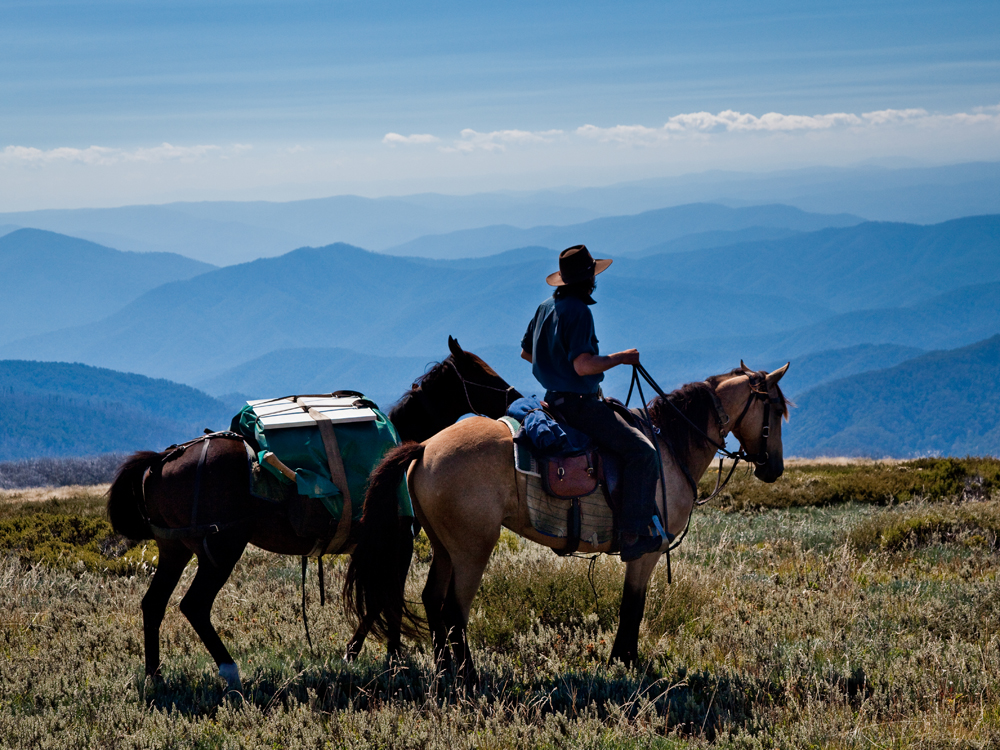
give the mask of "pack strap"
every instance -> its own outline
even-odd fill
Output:
[[[332,420],[325,414],[312,407],[305,404],[298,404],[296,397],[294,401],[316,421],[320,432],[332,481],[341,492],[344,500],[341,516],[338,522],[336,533],[330,546],[331,551],[335,552],[343,547],[347,540],[351,526],[353,509],[352,500],[344,466]]]

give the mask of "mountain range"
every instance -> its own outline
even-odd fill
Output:
[[[540,246],[557,250],[585,242],[597,254],[649,254],[655,252],[669,252],[672,247],[668,243],[689,235],[703,235],[709,232],[750,230],[742,236],[717,236],[700,247],[714,246],[753,239],[768,233],[786,235],[791,231],[811,231],[829,227],[853,226],[865,220],[849,214],[811,214],[786,205],[769,205],[735,208],[709,203],[698,203],[653,210],[634,215],[606,217],[567,226],[540,226],[522,229],[507,225],[491,226],[453,232],[445,235],[429,235],[386,249],[387,254],[448,259],[493,255],[513,247]]]
[[[539,392],[517,344],[537,304],[552,291],[543,280],[557,265],[551,239],[566,228],[548,225],[509,235],[518,244],[495,254],[448,259],[445,245],[437,245],[436,258],[380,254],[342,243],[298,249],[281,255],[218,268],[176,254],[124,252],[44,230],[19,229],[0,236],[0,354],[20,377],[0,378],[6,446],[19,455],[43,444],[62,452],[79,450],[79,442],[60,443],[52,426],[40,428],[57,411],[68,436],[71,425],[87,421],[149,447],[195,435],[204,426],[222,426],[244,399],[353,387],[388,407],[431,362],[444,356],[446,336],[453,335],[482,356],[523,393]],[[799,414],[818,451],[839,450],[853,434],[850,423],[829,433],[815,432],[806,416],[817,411],[835,381],[886,372],[929,356],[928,350],[954,350],[989,339],[1000,331],[1000,216],[974,216],[928,225],[860,221],[856,216],[819,216],[783,206],[692,205],[596,219],[570,229],[613,249],[614,264],[599,279],[593,311],[603,353],[637,346],[647,367],[666,388],[734,368],[742,358],[752,367],[770,369],[792,359],[784,390],[806,406],[794,413],[787,440],[800,455],[813,449],[798,440]],[[894,443],[893,451],[926,452],[975,444],[974,436],[944,444],[934,436]],[[624,398],[629,374],[619,367],[606,373],[605,392]],[[208,391],[157,391],[165,381],[148,378],[167,378]],[[135,389],[155,395],[128,400],[132,381],[117,378],[143,378]],[[490,227],[463,234],[481,238],[469,247],[486,247]],[[880,449],[870,436],[855,442],[872,456]],[[197,393],[197,408],[170,411]],[[891,402],[896,389],[880,386]]]
[[[784,445],[786,454],[803,456],[834,455],[878,457],[933,455],[998,455],[1000,451],[1000,334],[972,345],[953,350],[931,352],[887,369],[859,374],[812,389],[801,395],[785,432]]]
[[[206,202],[112,208],[60,209],[0,214],[0,235],[5,227],[44,228],[131,252],[169,251],[218,265],[227,265],[282,254],[300,246],[342,242],[380,251],[424,237],[501,224],[524,229],[542,225],[571,225],[602,217],[640,214],[650,210],[695,203],[714,203],[741,207],[779,203],[817,214],[852,214],[874,220],[927,224],[973,215],[1000,213],[1000,163],[974,163],[932,167],[893,168],[870,164],[846,168],[814,168],[766,173],[708,172],[605,186],[451,196],[432,194],[370,198],[350,195],[282,203],[264,202]],[[470,246],[465,249],[476,256],[490,252],[483,248]],[[574,237],[571,244],[589,239]]]
[[[146,292],[169,281],[189,279],[215,267],[174,253],[144,253],[122,252],[80,239],[34,229],[19,229],[0,237],[0,343],[84,323],[100,320]]]
[[[1000,265],[996,251],[1000,234],[1000,217],[975,217],[927,227],[871,222],[852,227],[805,232],[786,238],[642,258],[620,257],[599,280],[594,315],[605,351],[639,346],[657,359],[654,350],[715,354],[711,362],[730,367],[742,357],[762,362],[867,343],[936,348],[970,343],[1000,330]],[[427,261],[385,256],[342,244],[319,248],[302,248],[285,255],[217,269],[153,288],[101,320],[0,344],[0,356],[21,359],[67,360],[196,383],[278,349],[343,348],[374,356],[428,357],[449,334],[483,346],[515,346],[536,305],[550,292],[544,281],[555,260],[537,248],[526,248],[491,258],[456,261]]]

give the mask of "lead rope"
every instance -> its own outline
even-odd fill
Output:
[[[306,572],[307,570],[308,556],[304,555],[301,558],[302,595],[302,613],[305,632],[310,650],[315,655],[309,629],[307,617]]]

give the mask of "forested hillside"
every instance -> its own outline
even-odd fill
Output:
[[[815,388],[801,395],[784,432],[786,454],[802,456],[839,456],[904,457],[928,455],[1000,455],[1000,334],[976,344],[958,349],[932,352],[887,369],[864,373]]]
[[[160,450],[168,444],[196,437],[204,428],[227,429],[233,410],[210,396],[189,386],[132,374],[75,364],[0,360],[0,461],[47,456],[76,456],[147,449]]]

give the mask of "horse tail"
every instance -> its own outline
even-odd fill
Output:
[[[143,477],[146,470],[162,458],[164,454],[150,451],[140,451],[129,457],[119,468],[108,492],[107,511],[108,517],[115,532],[134,540],[152,539],[154,534],[143,511]]]
[[[402,544],[401,535],[411,533],[409,525],[400,525],[397,491],[411,463],[421,458],[424,452],[424,444],[409,442],[395,447],[386,454],[371,475],[364,503],[364,510],[360,525],[358,542],[347,570],[344,587],[344,607],[349,617],[356,618],[362,623],[370,621],[372,632],[380,639],[388,639],[394,622],[402,634],[412,638],[421,637],[424,627],[423,618],[408,607],[404,593],[405,576],[401,579],[399,569],[399,549]]]

